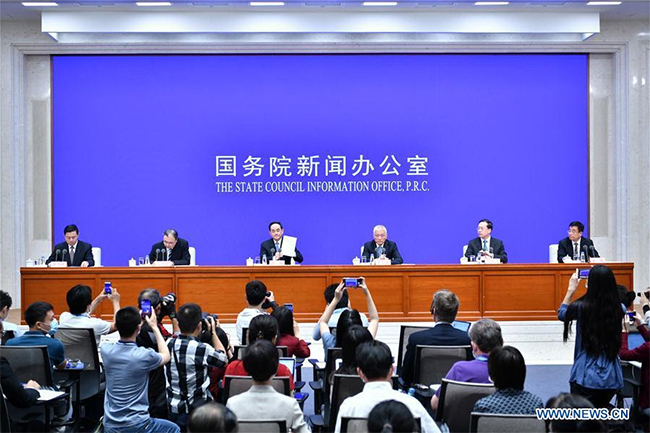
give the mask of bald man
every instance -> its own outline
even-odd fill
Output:
[[[403,264],[403,259],[400,254],[396,243],[388,240],[387,237],[387,230],[385,226],[381,225],[378,225],[373,228],[373,240],[364,244],[362,256],[369,260],[370,255],[373,255],[375,259],[379,258],[391,260],[391,264]]]

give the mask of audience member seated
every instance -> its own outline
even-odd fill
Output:
[[[336,305],[328,323],[328,327],[332,328],[336,328],[338,323],[339,317],[343,311],[352,309],[347,291],[344,291],[340,300]],[[334,299],[335,291],[339,284],[334,283],[328,286],[325,290],[324,295],[326,302],[326,306],[330,305]],[[317,322],[313,329],[312,337],[315,342],[321,339],[320,324]],[[369,323],[366,314],[360,313],[363,327],[368,327]]]
[[[342,362],[340,366],[333,374],[357,375],[358,363],[356,357],[356,351],[359,346],[364,343],[374,341],[373,337],[367,329],[359,325],[353,325],[347,332],[342,342]],[[331,377],[328,383],[332,384],[333,382]]]
[[[250,343],[254,342],[258,340],[265,340],[270,342],[275,346],[278,334],[278,325],[277,321],[273,316],[264,314],[257,316],[251,320],[248,333]],[[248,376],[252,375],[245,367],[245,363],[241,360],[234,360],[226,367],[225,376]],[[290,389],[293,391],[294,387],[294,383],[291,371],[284,365],[278,364],[277,370],[274,374],[279,377],[290,377]]]
[[[153,310],[151,316],[143,317],[154,332],[158,353],[151,349],[137,346],[136,339],[140,331],[142,320],[141,312],[133,307],[126,307],[118,311],[115,315],[116,326],[120,335],[120,340],[115,344],[103,345],[100,349],[106,376],[106,389],[103,424],[105,433],[147,432],[177,433],[181,430],[173,423],[167,420],[150,417],[147,391],[149,378],[149,372],[170,361],[170,353],[162,336],[156,325],[156,316]]]
[[[210,384],[209,375],[209,367],[224,367],[227,362],[225,350],[216,333],[217,323],[211,315],[202,320],[202,312],[200,306],[191,302],[180,307],[177,316],[181,334],[167,342],[167,346],[171,354],[171,361],[166,367],[167,397],[169,408],[169,418],[180,427],[184,429],[187,423],[187,417],[191,410],[213,400],[208,388]],[[207,344],[197,340],[205,325],[206,332],[211,336],[211,344]]]
[[[341,432],[341,417],[368,418],[372,410],[378,403],[388,400],[396,400],[406,405],[414,417],[421,419],[421,427],[423,433],[440,431],[421,403],[413,397],[392,389],[393,359],[390,349],[385,343],[378,341],[372,341],[361,345],[357,348],[356,357],[359,365],[357,372],[365,383],[362,393],[346,398],[339,408],[335,432]]]
[[[619,356],[621,360],[630,361],[636,361],[641,362],[641,385],[639,401],[639,408],[648,416],[650,416],[650,332],[648,329],[648,323],[642,323],[642,317],[636,312],[635,319],[635,324],[640,334],[644,339],[644,343],[632,350],[628,349],[628,324],[626,319],[621,339],[621,347],[619,351]]]
[[[453,292],[446,290],[439,290],[434,294],[432,303],[430,309],[435,324],[433,328],[417,332],[410,335],[400,372],[400,380],[405,386],[409,386],[413,382],[416,351],[416,346],[420,345],[439,346],[466,346],[470,345],[470,338],[466,332],[453,327],[452,323],[455,319],[459,309],[460,303],[459,299]]]
[[[120,308],[120,295],[114,287],[111,294],[107,295],[103,292],[93,300],[90,287],[83,285],[76,285],[67,292],[66,299],[69,308],[69,312],[63,312],[60,317],[62,327],[77,328],[93,328],[95,338],[98,348],[102,336],[116,331],[115,323],[108,322],[91,316],[102,301],[106,299],[110,299],[113,306],[113,320],[115,315]]]
[[[237,432],[238,428],[237,422],[237,418],[233,412],[228,408],[218,403],[212,402],[204,405],[198,408],[191,413],[188,422],[188,433],[232,433]]]
[[[18,327],[14,324],[6,321],[7,318],[12,305],[12,299],[10,295],[6,292],[0,290],[0,330],[1,338],[0,345],[4,345],[6,341],[13,338],[17,336]]]
[[[499,414],[535,414],[537,408],[543,408],[543,403],[541,398],[529,392],[524,390],[524,385],[526,373],[526,367],[524,359],[519,350],[511,346],[504,346],[495,349],[491,352],[488,361],[488,369],[489,375],[496,389],[494,393],[477,401],[472,411],[477,412]]]
[[[334,300],[327,307],[319,320],[320,333],[323,341],[323,348],[326,355],[329,348],[336,347],[340,347],[347,331],[353,325],[362,325],[363,323],[360,313],[356,310],[352,309],[344,310],[340,313],[336,329],[336,336],[330,332],[329,322],[332,314],[342,298],[344,293],[348,292],[342,280],[335,290]],[[379,321],[379,316],[371,294],[365,282],[365,278],[361,278],[363,283],[359,286],[366,298],[370,320],[368,325],[368,329],[374,339],[377,332]]]
[[[409,408],[404,404],[395,400],[387,400],[376,405],[370,413],[368,418],[368,422],[367,426],[370,433],[416,432],[416,422]]]
[[[213,397],[216,401],[220,401],[219,395],[222,391],[220,384],[224,377],[227,366],[222,367],[213,367],[209,369],[210,379],[210,384],[209,389]],[[233,352],[233,348],[231,344],[227,333],[221,328],[217,326],[217,335],[222,344],[226,349],[226,355],[228,363],[234,362]]]
[[[563,342],[568,341],[572,322],[576,321],[576,332],[574,358],[569,381],[571,393],[581,395],[588,399],[598,408],[606,407],[619,388],[623,386],[622,371],[618,357],[621,341],[622,320],[624,315],[624,308],[620,303],[614,274],[608,266],[596,265],[590,271],[587,283],[587,293],[572,303],[572,298],[579,284],[578,269],[571,277],[566,295],[558,311],[558,318],[564,322]]]
[[[248,346],[243,359],[244,369],[252,375],[253,385],[247,392],[228,398],[227,406],[236,414],[238,421],[259,420],[286,420],[287,428],[294,432],[309,432],[309,428],[304,418],[298,402],[293,398],[279,393],[272,387],[271,382],[278,368],[279,358],[276,347],[269,340],[263,339],[254,342]]]
[[[21,384],[10,365],[6,358],[2,357],[0,360],[0,381],[3,393],[7,400],[14,406],[18,408],[28,408],[34,405],[37,401],[40,395],[38,391],[41,387],[36,381],[30,380],[25,384]],[[13,420],[6,420],[10,425],[12,431],[42,431],[46,428],[42,422],[35,420],[31,420],[24,423],[13,423]]]
[[[606,426],[602,421],[594,419],[590,420],[566,419],[555,419],[547,423],[549,432],[558,433],[586,433],[607,432]],[[556,408],[576,409],[581,408],[593,409],[594,407],[589,400],[581,396],[567,393],[562,393],[557,396],[552,398],[547,402],[546,407],[551,409]]]
[[[172,326],[175,333],[179,332],[178,321],[176,317],[175,306],[175,295],[173,299],[167,295],[167,301],[163,302],[163,299],[160,294],[156,289],[148,288],[141,291],[137,300],[137,305],[140,306],[143,300],[149,300],[152,308],[155,312],[156,319],[155,323],[157,328],[166,341],[173,336],[162,324],[164,316],[169,316],[172,322]],[[159,367],[149,372],[149,383],[148,387],[149,407],[149,413],[151,417],[167,419],[168,415],[164,367],[161,363]],[[157,351],[157,344],[154,331],[147,322],[143,322],[136,340],[136,344],[140,347],[148,348]]]
[[[473,324],[469,330],[469,334],[473,355],[475,359],[470,361],[459,361],[454,364],[445,377],[449,379],[462,382],[479,383],[491,383],[488,371],[488,358],[491,351],[504,345],[500,326],[494,320],[488,319],[481,319]],[[436,393],[431,400],[431,406],[433,410],[437,410],[441,388]]]
[[[51,337],[58,331],[58,322],[55,317],[52,305],[46,302],[39,301],[33,303],[26,308],[24,315],[24,319],[29,327],[29,331],[25,332],[22,336],[11,339],[5,344],[8,346],[47,346],[49,358],[55,368],[64,368],[66,363],[64,345],[58,340]]]
[[[236,333],[239,342],[243,345],[248,343],[242,340],[242,329],[248,327],[252,319],[257,316],[263,314],[269,314],[265,311],[269,308],[275,309],[277,306],[272,292],[268,292],[264,283],[258,280],[254,280],[246,283],[246,299],[249,306],[240,312],[236,321]]]
[[[277,320],[279,328],[279,335],[280,335],[277,346],[286,346],[288,355],[291,357],[306,358],[310,356],[310,349],[307,343],[300,338],[300,331],[299,326],[294,319],[293,312],[288,308],[283,306],[275,309],[271,315]]]

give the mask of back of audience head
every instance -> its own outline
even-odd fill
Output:
[[[90,306],[92,302],[92,292],[89,286],[83,285],[76,285],[67,292],[66,299],[70,313],[74,315],[80,315],[86,313],[88,306]]]
[[[42,301],[38,301],[33,303],[29,305],[25,311],[24,315],[24,319],[27,324],[31,329],[36,328],[38,323],[45,323],[49,315],[49,311],[53,311],[53,306],[46,302]]]
[[[265,285],[262,281],[257,280],[253,280],[246,284],[246,298],[249,305],[253,306],[257,306],[263,303],[266,297],[267,289]]]
[[[294,319],[293,312],[288,308],[283,306],[275,309],[270,315],[277,320],[279,331],[279,335],[294,335],[294,329],[293,325]]]
[[[394,400],[387,400],[378,404],[373,408],[368,417],[368,431],[372,433],[412,432],[416,431],[416,422],[411,412],[404,403]]]
[[[116,327],[122,339],[128,339],[134,336],[135,333],[139,331],[142,320],[140,313],[136,308],[130,306],[119,309],[115,316]]]
[[[180,307],[177,313],[177,319],[181,333],[185,335],[190,335],[201,330],[200,326],[202,319],[202,311],[199,305],[192,303],[187,303]]]
[[[261,314],[254,317],[249,324],[248,334],[249,344],[257,340],[267,340],[274,344],[276,342],[278,335],[278,322],[273,316],[265,314]]]
[[[219,403],[211,402],[201,406],[193,411],[190,415],[188,421],[188,432],[193,433],[209,433],[213,432],[220,433],[235,433],[238,429],[236,416],[231,410]]]
[[[606,432],[607,428],[603,422],[599,420],[581,420],[573,419],[559,420],[551,420],[548,425],[549,431],[554,432],[580,433],[585,432]],[[594,408],[593,404],[583,396],[566,393],[562,393],[549,399],[546,405],[547,408],[586,408],[590,409]]]
[[[497,348],[503,346],[503,341],[501,329],[498,323],[491,319],[481,319],[471,325],[469,332],[469,336],[471,340],[473,349],[476,353],[475,347],[479,349],[482,353],[488,354]]]
[[[341,346],[342,342],[344,341],[345,337],[349,330],[352,326],[357,325],[362,326],[363,323],[360,314],[357,310],[352,309],[348,310],[344,310],[340,315],[337,323],[336,334],[336,338],[337,346]]]
[[[434,320],[440,322],[445,322],[450,323],[454,321],[459,310],[460,302],[456,294],[448,290],[443,289],[438,291],[434,295],[431,307],[431,313],[434,317]]]
[[[389,380],[393,372],[393,358],[389,347],[381,341],[373,340],[373,341],[361,344],[356,351],[356,357],[359,371],[365,380],[370,381]]]
[[[249,345],[246,350],[243,359],[243,364],[247,373],[250,374],[255,382],[265,382],[269,380],[276,374],[279,361],[278,349],[269,340],[258,340]]]
[[[526,374],[526,368],[525,361],[520,351],[514,347],[510,346],[503,346],[495,349],[491,352],[488,361],[488,372],[491,379],[495,386],[499,390],[508,389],[523,390]]]
[[[339,284],[338,283],[332,284],[328,286],[325,290],[324,295],[327,304],[330,304],[334,299],[335,291]],[[336,307],[336,309],[347,308],[349,305],[349,296],[346,289],[344,290],[341,298]]]
[[[373,341],[373,337],[367,329],[359,325],[353,325],[347,332],[341,346],[342,348],[342,365],[338,372],[344,374],[356,374],[356,368],[358,365],[356,355],[356,350],[361,344]]]
[[[6,292],[0,290],[0,330],[4,329],[2,323],[8,317],[9,311],[12,305],[12,299],[10,295]]]

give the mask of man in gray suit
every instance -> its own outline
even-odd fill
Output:
[[[277,370],[279,361],[277,348],[270,342],[266,340],[259,340],[248,346],[243,360],[244,368],[253,377],[253,385],[250,390],[242,394],[229,398],[226,406],[233,411],[239,421],[266,419],[271,420],[286,420],[286,427],[295,433],[306,433],[310,431],[297,401],[293,398],[279,393],[272,387],[271,382]]]

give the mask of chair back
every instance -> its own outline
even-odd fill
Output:
[[[18,380],[23,383],[27,383],[30,379],[37,382],[42,386],[53,386],[53,382],[52,366],[46,346],[2,346],[0,349],[1,356],[6,358],[13,370]]]
[[[514,433],[546,433],[546,424],[544,420],[538,419],[536,415],[522,415],[500,414],[477,413],[471,413],[470,433],[489,433],[493,432]]]
[[[238,432],[243,433],[286,433],[287,431],[286,420],[257,420],[253,421],[249,420],[238,420]]]
[[[196,265],[196,251],[195,247],[189,247],[188,249],[190,256],[190,261],[189,265],[194,266]]]
[[[243,345],[236,345],[233,349],[234,353],[233,354],[234,359],[243,360],[247,346]],[[284,358],[288,357],[288,346],[276,346],[278,351],[278,355],[280,358]]]
[[[253,385],[253,380],[251,376],[233,376],[227,375],[224,379],[224,404],[226,403],[229,397],[235,396],[243,393],[249,390]],[[290,382],[290,377],[282,377],[274,376],[271,384],[278,393],[289,396],[291,395]]]
[[[550,244],[549,247],[549,263],[557,263],[557,256],[559,245],[560,244]]]
[[[433,346],[417,345],[416,350],[414,377],[414,383],[419,383],[427,385],[436,384],[440,384],[455,362],[468,360],[471,353],[471,346]]]
[[[248,344],[248,327],[242,327],[242,338],[241,345],[245,346],[246,345]]]
[[[99,357],[93,328],[73,328],[61,327],[54,336],[64,345],[66,357],[70,359],[80,359],[84,364],[84,369],[78,372],[80,383],[80,400],[85,400],[100,393],[101,385],[101,375]],[[76,388],[72,388],[74,393]],[[58,372],[55,372],[58,378]]]
[[[341,433],[368,433],[368,418],[346,417],[341,417]],[[421,418],[415,418],[416,426],[416,432],[421,432]]]
[[[97,267],[101,267],[102,265],[102,252],[101,248],[97,247],[92,247],[91,251],[92,251],[94,262],[94,266]]]
[[[335,374],[333,377],[333,382],[331,402],[328,412],[329,426],[332,431],[335,426],[339,408],[341,404],[346,398],[360,393],[363,389],[364,383],[360,376],[354,375],[349,375]]]
[[[468,248],[468,245],[463,245],[463,252],[462,257],[464,257]]]
[[[442,383],[438,408],[436,412],[436,421],[446,423],[451,433],[458,432],[468,433],[470,426],[470,415],[472,412],[475,404],[479,399],[492,394],[495,390],[494,384],[483,384],[453,381],[448,379],[442,379]]]
[[[397,365],[396,363],[397,372],[400,373],[409,338],[411,334],[432,328],[428,326],[421,326],[401,325],[400,330],[398,352]]]

